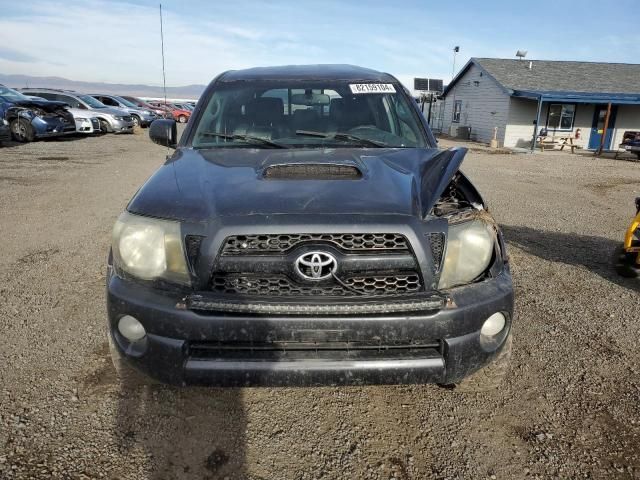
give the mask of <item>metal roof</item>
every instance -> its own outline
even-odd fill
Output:
[[[604,103],[627,104],[640,104],[640,94],[635,94],[599,93],[550,91],[536,91],[514,90],[512,96],[516,97],[527,98],[545,101],[570,102],[577,103]]]
[[[570,101],[586,103],[640,103],[640,64],[602,63],[592,62],[501,59],[487,58],[471,58],[468,62],[448,86],[444,94],[449,91],[472,65],[476,65],[485,73],[496,81],[508,94],[524,98],[542,98],[563,101]]]

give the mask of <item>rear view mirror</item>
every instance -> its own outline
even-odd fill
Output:
[[[175,120],[169,119],[157,119],[151,123],[149,130],[149,136],[154,143],[171,148],[176,148],[177,144],[177,126]]]
[[[322,106],[330,104],[330,97],[326,94],[313,93],[309,94],[293,94],[291,97],[291,103],[296,105],[313,106]]]

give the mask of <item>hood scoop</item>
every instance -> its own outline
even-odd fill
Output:
[[[308,163],[296,163],[278,164],[269,166],[263,170],[263,178],[271,180],[356,180],[361,179],[363,175],[361,170],[356,166],[347,164],[327,163]]]

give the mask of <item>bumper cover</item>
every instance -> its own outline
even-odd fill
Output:
[[[110,274],[107,284],[109,330],[119,352],[137,369],[162,382],[177,385],[252,386],[266,385],[273,386],[434,383],[455,383],[488,363],[497,355],[509,333],[513,314],[513,291],[510,273],[506,270],[496,278],[448,291],[448,303],[442,308],[428,311],[363,315],[254,315],[186,310],[184,295],[172,294]],[[484,321],[494,312],[503,312],[509,320],[503,334],[495,345],[487,345],[479,335]],[[148,335],[141,341],[131,345],[117,332],[116,323],[124,315],[132,315],[144,324]],[[266,343],[288,346],[276,352],[260,350]],[[310,344],[319,346],[300,352],[295,346]],[[242,345],[243,349],[220,350],[221,346]],[[362,344],[370,346],[363,349],[349,347]],[[378,342],[381,347],[371,348],[372,342]],[[323,345],[339,346],[324,349]]]

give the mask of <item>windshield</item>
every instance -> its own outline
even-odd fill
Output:
[[[0,98],[7,102],[26,101],[30,100],[28,97],[19,92],[4,86],[0,86]]]
[[[108,108],[104,104],[93,97],[86,95],[82,94],[84,95],[77,95],[82,101],[88,105],[93,108]]]
[[[128,107],[133,108],[138,108],[138,105],[137,105],[130,101],[122,97],[113,97],[115,98],[121,102],[123,104]]]
[[[290,81],[264,83],[260,82],[224,84],[216,89],[209,99],[192,137],[192,147],[200,148],[256,147],[255,138],[269,141],[288,148],[319,147],[389,147],[406,148],[425,147],[426,142],[423,128],[418,119],[417,113],[407,101],[400,84],[357,84],[344,81],[310,82]]]

